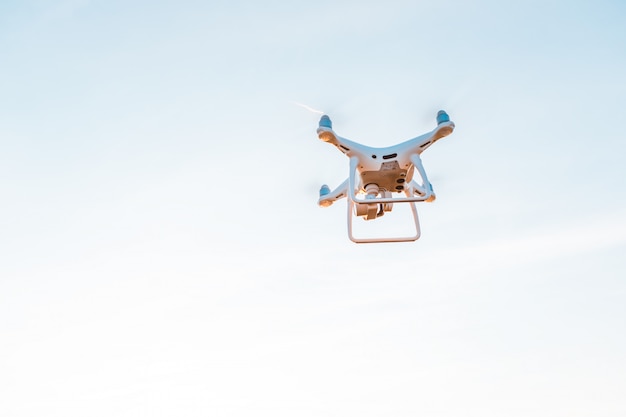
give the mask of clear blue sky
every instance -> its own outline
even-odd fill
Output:
[[[328,1],[308,2],[88,0],[10,1],[0,2],[0,410],[2,416],[344,416],[617,417],[626,414],[626,199],[623,120],[626,110],[626,7],[622,1]],[[389,146],[433,129],[437,110],[446,108],[458,129],[421,156],[438,195],[436,202],[419,206],[423,238],[411,244],[355,245],[347,240],[344,201],[324,210],[315,205],[320,184],[338,185],[347,175],[347,159],[315,136],[319,116],[296,105],[297,101],[330,114],[339,135],[373,146]],[[390,229],[405,227],[410,219],[397,210],[383,219]]]

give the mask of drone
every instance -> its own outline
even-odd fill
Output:
[[[317,131],[319,139],[333,145],[349,158],[349,177],[335,189],[331,191],[327,184],[322,185],[319,192],[318,206],[328,207],[338,200],[347,197],[348,205],[348,236],[354,243],[408,242],[415,241],[420,238],[421,232],[415,202],[433,202],[436,197],[425,171],[420,157],[421,153],[438,140],[452,133],[455,126],[445,111],[441,110],[436,115],[437,127],[430,132],[393,146],[380,148],[366,146],[341,137],[334,132],[330,118],[326,114],[321,117]],[[391,212],[395,203],[410,203],[416,233],[411,236],[356,238],[353,233],[353,217],[358,216],[368,221],[380,218],[387,212]],[[415,170],[419,174],[421,184],[414,180]]]

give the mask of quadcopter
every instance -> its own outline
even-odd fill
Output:
[[[347,197],[348,205],[348,236],[354,243],[405,242],[416,241],[421,234],[415,202],[432,202],[436,198],[431,184],[428,179],[420,157],[421,153],[438,140],[452,133],[455,126],[445,111],[440,110],[436,117],[437,127],[430,132],[393,146],[380,148],[366,146],[341,137],[334,132],[330,118],[326,114],[321,117],[317,131],[319,139],[333,145],[349,158],[349,177],[335,189],[331,191],[327,184],[323,184],[319,192],[318,206],[329,207],[337,200]],[[384,237],[360,238],[354,236],[352,224],[354,214],[366,220],[374,220],[380,218],[387,212],[391,212],[395,203],[410,203],[415,227],[415,235],[403,237]],[[414,176],[416,170],[422,183],[415,182]],[[394,195],[403,193],[404,197]]]

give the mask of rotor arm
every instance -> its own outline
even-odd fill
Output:
[[[444,111],[440,110],[437,115],[437,127],[432,131],[409,140],[405,143],[410,145],[413,150],[419,154],[420,154],[438,140],[452,133],[455,127],[454,122],[450,121],[448,114]]]
[[[338,148],[342,153],[347,154],[354,150],[360,150],[364,146],[357,143],[337,135],[332,128],[332,123],[330,119],[326,114],[320,120],[317,132],[319,139],[323,141],[331,144]]]
[[[331,129],[319,128],[317,131],[319,139],[325,142],[329,143],[333,145],[343,153],[346,154],[355,148],[359,149],[363,146],[354,142],[342,137],[338,135]]]
[[[338,200],[347,196],[347,191],[349,182],[349,178],[344,181],[337,188],[331,191],[327,185],[323,185],[320,190],[320,197],[318,201],[318,205],[322,207],[328,207]]]

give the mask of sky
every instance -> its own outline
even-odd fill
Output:
[[[626,190],[622,122],[626,109],[626,6],[621,0],[577,1],[290,1],[3,0],[0,7],[0,415],[7,416],[358,416],[609,417],[626,415]],[[457,128],[421,155],[438,200],[418,205],[423,237],[412,243],[357,245],[347,239],[345,199],[328,208],[317,207],[319,185],[337,186],[348,176],[348,159],[315,135],[320,115],[298,104],[328,113],[337,134],[372,147],[390,146],[434,129],[437,110],[446,109]],[[410,231],[411,214],[399,206],[377,222],[355,220],[358,233]]]

